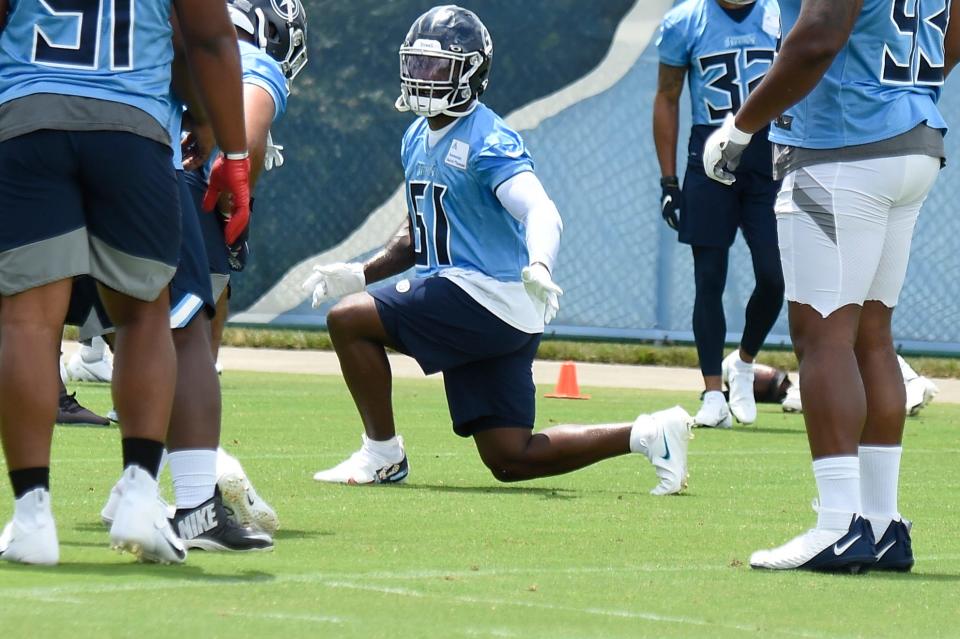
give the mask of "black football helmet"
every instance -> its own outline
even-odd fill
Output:
[[[307,17],[301,0],[227,0],[228,11],[235,27],[251,35],[255,45],[281,64],[284,75],[291,81],[301,72],[307,62]]]
[[[395,105],[398,111],[411,111],[420,116],[431,117],[442,114],[461,118],[472,112],[476,106],[476,99],[480,97],[488,85],[490,67],[493,55],[493,42],[488,30],[473,12],[454,5],[433,7],[414,22],[400,48],[401,94]]]

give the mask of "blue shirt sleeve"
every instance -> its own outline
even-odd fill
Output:
[[[241,47],[243,72],[242,77],[243,83],[257,86],[268,92],[272,98],[275,106],[274,121],[278,120],[285,112],[289,91],[286,79],[279,64],[269,56],[252,45],[248,45],[249,48]]]
[[[686,20],[675,10],[668,13],[661,24],[657,42],[657,48],[660,62],[666,65],[678,67],[688,67],[690,62],[689,39],[686,32]]]
[[[523,140],[519,134],[512,130],[503,126],[498,126],[483,139],[477,151],[471,158],[472,171],[480,183],[495,192],[498,187],[512,177],[522,172],[534,170],[534,162],[526,148]]]

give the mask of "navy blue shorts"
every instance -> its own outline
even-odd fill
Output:
[[[409,279],[370,291],[385,330],[399,351],[414,358],[427,375],[443,371],[445,389],[454,432],[465,438],[482,431],[502,427],[534,428],[536,388],[533,381],[532,366],[542,334],[528,334],[511,327],[484,308],[453,282],[442,277]]]
[[[181,210],[183,214],[179,264],[170,285],[170,323],[172,329],[185,328],[201,310],[205,310],[210,318],[216,311],[210,280],[205,249],[191,194],[182,171],[177,171]],[[91,277],[82,276],[75,279],[66,323],[80,327],[80,339],[84,340],[111,332],[114,328],[99,297],[95,282]]]
[[[170,147],[135,134],[123,132],[39,130],[0,142],[0,294],[9,295],[85,273],[123,294],[149,302],[155,299],[174,276],[180,242],[180,209]]]
[[[199,311],[205,308],[210,318],[215,314],[216,304],[212,290],[206,248],[201,229],[199,215],[207,215],[202,213],[198,215],[196,203],[183,171],[178,171],[178,184],[183,214],[180,258],[176,273],[170,285],[171,307],[171,329],[185,328]]]
[[[191,171],[184,174],[194,203],[194,209],[197,213],[202,236],[208,261],[208,270],[212,283],[214,299],[218,299],[228,284],[231,272],[228,249],[225,242],[220,216],[215,212],[207,212],[202,210],[202,201],[208,185],[200,171]]]
[[[731,186],[726,186],[707,177],[701,166],[688,165],[683,184],[683,207],[681,211],[678,238],[680,242],[694,246],[715,247],[730,247],[734,242],[738,228],[742,229],[747,243],[764,242],[777,246],[776,218],[774,207],[780,184],[767,175],[750,171],[737,173],[737,181]]]

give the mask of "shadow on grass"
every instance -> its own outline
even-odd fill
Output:
[[[332,531],[314,530],[304,530],[281,528],[273,536],[275,540],[288,540],[315,539],[334,536],[338,534]]]
[[[738,425],[734,426],[734,431],[738,434],[772,434],[802,436],[806,436],[805,429],[789,428],[766,427],[751,425]],[[698,428],[695,432],[705,432],[711,430],[719,430],[715,429]]]
[[[484,494],[500,496],[507,495],[539,496],[545,499],[559,499],[563,500],[578,499],[581,491],[576,491],[568,489],[516,486],[460,486],[404,483],[394,486],[395,489],[408,490],[424,490],[443,493],[466,494]]]
[[[890,581],[899,581],[908,582],[915,584],[918,582],[940,582],[951,583],[960,582],[960,574],[929,573],[925,573],[913,571],[908,573],[882,571],[871,571],[864,577],[871,580],[880,579]]]
[[[237,583],[246,584],[269,583],[275,579],[275,574],[259,571],[248,571],[220,574],[207,572],[204,568],[194,565],[168,565],[137,563],[131,559],[129,564],[120,564],[100,562],[63,562],[55,566],[35,566],[11,563],[4,563],[0,568],[0,573],[10,574],[20,572],[33,575],[37,574],[90,576],[95,575],[109,577],[142,577],[166,580],[189,581],[207,583],[212,585]]]

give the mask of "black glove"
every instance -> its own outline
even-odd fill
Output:
[[[671,229],[678,230],[679,218],[683,204],[683,196],[677,176],[668,176],[661,178],[660,183],[662,191],[661,202],[661,213],[663,218]]]
[[[227,245],[228,261],[231,270],[237,272],[242,272],[245,268],[249,255],[249,247],[248,242],[249,238],[250,226],[249,223],[234,243]],[[250,211],[252,216],[253,208],[254,198],[250,197]],[[225,225],[226,219],[220,216],[221,225]]]

